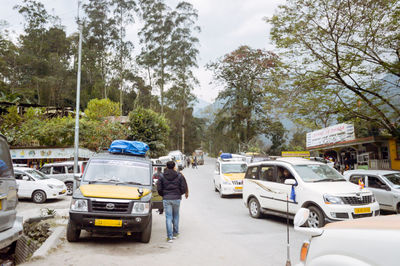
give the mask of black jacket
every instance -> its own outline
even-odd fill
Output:
[[[163,197],[164,200],[176,200],[181,199],[181,195],[185,193],[187,189],[187,186],[186,181],[183,176],[183,175],[179,173],[172,169],[165,169],[163,176],[158,180],[157,185],[158,194]]]

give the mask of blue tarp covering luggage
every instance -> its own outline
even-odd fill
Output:
[[[228,153],[222,153],[220,156],[221,159],[231,159],[232,158],[232,154]]]
[[[118,140],[114,140],[111,144],[109,149],[107,150],[111,153],[119,153],[135,155],[145,155],[148,150],[149,150],[149,146],[145,143],[137,141]]]

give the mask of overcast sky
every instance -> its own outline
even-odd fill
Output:
[[[283,4],[286,0],[186,0],[192,3],[199,12],[199,18],[198,23],[202,30],[199,36],[200,42],[200,47],[199,68],[195,73],[200,82],[200,87],[195,89],[195,94],[200,98],[212,103],[222,88],[220,86],[209,84],[212,80],[212,74],[203,67],[209,62],[213,61],[227,53],[231,52],[241,45],[248,45],[253,48],[264,48],[268,50],[273,50],[274,48],[269,41],[269,32],[270,26],[262,19],[265,17],[271,17],[279,4]],[[68,34],[76,30],[75,18],[77,13],[77,0],[41,0],[48,12],[60,17],[63,25],[65,25]],[[13,9],[13,6],[22,2],[22,0],[0,0],[1,4],[0,13],[0,19],[5,20],[9,23],[9,29],[18,33],[22,31],[23,27],[23,18],[17,11]],[[137,27],[132,27],[127,31],[129,39],[133,41],[137,40]],[[178,0],[167,0],[166,2],[172,7],[178,3]]]

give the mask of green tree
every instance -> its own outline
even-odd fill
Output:
[[[120,116],[121,114],[118,103],[112,101],[108,99],[93,99],[88,103],[87,107],[84,112],[87,118],[90,119],[97,120],[101,120],[108,116]]]
[[[114,18],[116,23],[117,33],[118,37],[115,43],[116,52],[114,61],[113,65],[115,65],[118,70],[117,79],[119,82],[119,99],[121,114],[123,111],[123,103],[125,87],[124,86],[124,82],[126,79],[129,72],[129,68],[131,67],[132,56],[133,42],[125,40],[126,34],[126,27],[134,22],[132,11],[136,5],[134,0],[113,0],[111,2],[114,6]]]
[[[297,105],[299,114],[303,113],[307,107],[311,116],[305,117],[312,125],[314,119],[318,117],[321,110],[331,120],[339,116],[343,116],[362,119],[366,122],[377,124],[395,137],[400,138],[400,110],[398,106],[399,98],[398,94],[400,71],[399,42],[400,38],[399,27],[399,16],[400,2],[396,0],[375,1],[371,0],[360,1],[356,0],[339,1],[333,0],[290,0],[284,5],[280,6],[278,12],[270,19],[266,20],[272,24],[271,35],[272,41],[281,49],[283,61],[287,64],[288,77],[289,81],[282,86],[283,94],[287,95],[287,101],[292,105]],[[312,103],[308,107],[305,103]]]
[[[175,15],[174,25],[174,29],[171,36],[171,46],[170,44],[171,53],[169,65],[173,71],[172,81],[174,84],[169,90],[166,95],[168,105],[180,113],[181,123],[180,131],[181,133],[181,151],[185,153],[185,130],[187,126],[186,115],[187,110],[190,106],[190,104],[196,100],[195,96],[192,92],[195,85],[198,85],[198,81],[193,74],[192,69],[197,66],[197,58],[199,51],[197,48],[199,41],[195,34],[199,32],[200,28],[196,24],[198,13],[189,2],[180,2],[176,7],[174,11]]]
[[[111,59],[112,49],[118,37],[118,32],[115,19],[111,15],[111,6],[109,0],[89,0],[87,4],[83,5],[84,10],[87,16],[83,23],[84,27],[83,34],[85,38],[83,57],[83,68],[90,72],[88,78],[94,90],[101,90],[103,99],[108,97],[108,89],[111,73]]]
[[[264,108],[266,103],[267,92],[263,89],[269,82],[269,77],[278,61],[277,57],[274,53],[259,49],[253,49],[248,46],[240,46],[239,48],[214,62],[207,65],[208,69],[213,71],[215,80],[224,86],[224,90],[220,92],[217,99],[223,104],[222,108],[217,112],[215,122],[216,126],[214,128],[237,148],[239,143],[247,144],[251,140],[259,134],[269,133],[267,127],[270,123],[270,118]],[[230,151],[236,148],[230,147]]]
[[[131,140],[142,141],[148,144],[150,148],[151,156],[157,157],[163,155],[166,151],[166,147],[168,140],[168,136],[170,129],[168,124],[168,120],[164,116],[157,113],[149,109],[145,109],[140,107],[129,113],[129,134],[128,138]]]
[[[140,16],[143,22],[143,26],[139,32],[140,41],[142,48],[137,60],[139,64],[147,69],[150,85],[152,88],[152,80],[155,79],[154,84],[158,86],[160,90],[161,110],[162,114],[164,111],[164,100],[165,86],[171,78],[170,66],[169,64],[172,51],[170,48],[171,41],[171,37],[174,27],[174,14],[169,7],[165,4],[163,0],[139,0],[139,4]]]

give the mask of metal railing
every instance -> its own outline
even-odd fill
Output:
[[[371,159],[373,160],[369,160],[368,164],[368,168],[371,169],[388,170],[392,169],[391,168],[390,164],[390,160],[388,159],[380,159],[382,160],[375,159]]]

